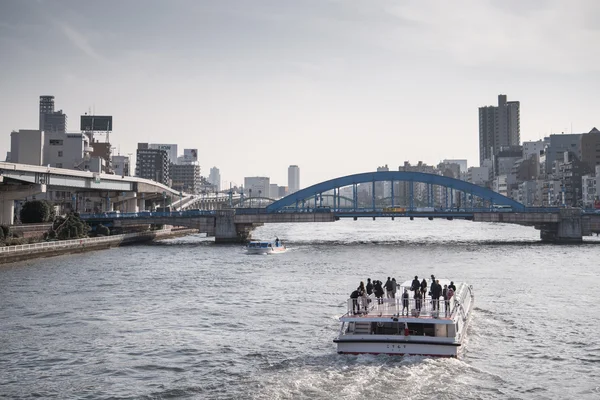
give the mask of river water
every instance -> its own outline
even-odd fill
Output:
[[[269,225],[255,230],[254,238],[282,238],[291,249],[286,254],[271,256],[248,256],[239,245],[219,246],[198,235],[96,252],[36,260],[0,266],[0,398],[165,399],[331,399],[513,399],[600,398],[600,313],[596,296],[600,242],[568,246],[539,244],[539,233],[532,228],[461,221],[392,221],[380,219],[317,224]],[[475,308],[459,359],[338,355],[333,340],[340,326],[336,318],[345,311],[345,300],[361,280],[394,277],[399,281],[429,274],[474,284]]]

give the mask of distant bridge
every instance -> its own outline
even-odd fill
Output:
[[[273,202],[263,208],[237,208],[208,211],[204,210],[179,211],[166,213],[142,213],[83,216],[93,223],[104,222],[118,227],[143,223],[154,224],[167,224],[192,227],[215,237],[218,242],[245,240],[254,227],[267,223],[331,222],[344,218],[389,218],[404,217],[412,219],[423,218],[465,219],[480,222],[499,222],[533,226],[541,231],[542,240],[559,242],[582,241],[582,236],[600,232],[600,215],[588,215],[577,209],[541,208],[528,208],[518,202],[485,188],[452,178],[437,175],[414,172],[395,171],[358,174],[334,179],[314,185]],[[378,182],[390,182],[390,204],[382,207],[375,195]],[[358,203],[358,184],[371,184],[371,208]],[[395,203],[394,182],[404,182],[409,204],[401,206]],[[415,207],[415,186],[426,199],[426,207]],[[345,200],[340,194],[340,188],[352,186],[352,197]],[[323,200],[332,195],[333,206],[323,206]],[[230,196],[227,204],[233,204]],[[247,198],[238,203],[251,200]]]

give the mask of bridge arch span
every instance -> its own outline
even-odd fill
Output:
[[[387,182],[408,182],[412,184],[416,182],[440,186],[469,194],[496,205],[510,206],[515,211],[524,211],[526,206],[516,201],[491,190],[468,182],[440,175],[419,172],[403,171],[383,171],[381,172],[374,172],[355,174],[337,178],[322,182],[298,191],[275,202],[266,207],[267,212],[277,212],[285,208],[296,204],[310,198],[315,198],[325,192],[352,185],[364,183]]]

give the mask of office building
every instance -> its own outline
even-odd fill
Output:
[[[590,132],[581,136],[581,160],[593,171],[596,167],[596,166],[600,165],[600,131],[594,127]]]
[[[546,174],[550,174],[554,172],[553,169],[557,161],[564,162],[564,152],[571,152],[571,157],[575,157],[581,160],[581,144],[582,134],[553,134],[549,136],[548,144],[545,149],[545,160],[544,171]]]
[[[491,182],[492,178],[493,178],[490,167],[485,166],[483,167],[472,167],[468,169],[467,176],[467,181],[476,185],[487,187],[489,182]]]
[[[111,160],[113,170],[115,175],[126,176],[130,176],[130,163],[131,161],[129,156],[114,155]]]
[[[54,96],[43,95],[45,96],[40,96],[39,109],[39,130],[47,132],[56,132],[65,133],[67,129],[67,116],[60,110],[55,112],[55,108]]]
[[[40,130],[20,130],[11,132],[11,141],[10,162],[31,165],[43,165],[44,147],[44,132]]]
[[[600,165],[596,165],[595,168],[594,173],[587,174],[582,176],[582,206],[587,208],[591,208],[595,206],[597,200],[600,193]]]
[[[461,175],[466,173],[468,169],[467,164],[467,160],[465,159],[445,159],[441,162],[444,164],[457,164],[460,168],[460,173]]]
[[[561,205],[576,207],[581,205],[582,193],[582,177],[595,171],[591,169],[577,157],[574,153],[568,151],[564,151],[562,160],[554,160],[553,177],[561,182],[561,190],[562,194],[561,201]]]
[[[187,163],[185,164],[170,164],[170,171],[171,187],[176,190],[186,193],[194,194],[199,193],[200,187],[200,166],[197,164]]]
[[[246,196],[251,197],[268,197],[270,193],[270,177],[244,177],[244,192]]]
[[[168,154],[166,150],[150,148],[148,143],[138,143],[138,148],[136,152],[136,176],[146,179],[149,179],[170,186],[169,169],[169,161]]]
[[[498,96],[498,106],[487,106],[479,108],[479,135],[480,167],[485,159],[490,159],[500,151],[503,147],[516,146],[520,145],[520,103],[517,101],[507,101],[507,96],[502,94]]]
[[[210,169],[208,180],[212,186],[213,185],[218,193],[221,189],[221,181],[220,170],[215,166]]]
[[[530,158],[530,156],[535,154],[539,158],[544,152],[546,147],[549,143],[549,138],[544,138],[546,139],[535,141],[527,141],[523,142],[522,146],[523,150],[523,158]]]
[[[288,194],[291,194],[297,192],[300,188],[300,171],[298,166],[296,165],[290,165],[288,168]]]
[[[147,143],[148,149],[162,150],[166,152],[168,158],[168,162],[174,164],[178,163],[178,148],[177,144],[161,144]]]

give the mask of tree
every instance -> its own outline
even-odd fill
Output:
[[[25,203],[21,209],[20,214],[20,219],[22,223],[41,223],[53,221],[55,217],[55,210],[52,204],[45,200],[33,200]]]
[[[80,218],[78,213],[70,213],[63,217],[60,216],[55,218],[53,225],[48,233],[48,237],[52,239],[55,238],[60,240],[81,238],[86,237],[90,227]]]
[[[96,228],[96,234],[99,235],[109,236],[110,234],[110,229],[107,227],[101,224],[99,224]]]

